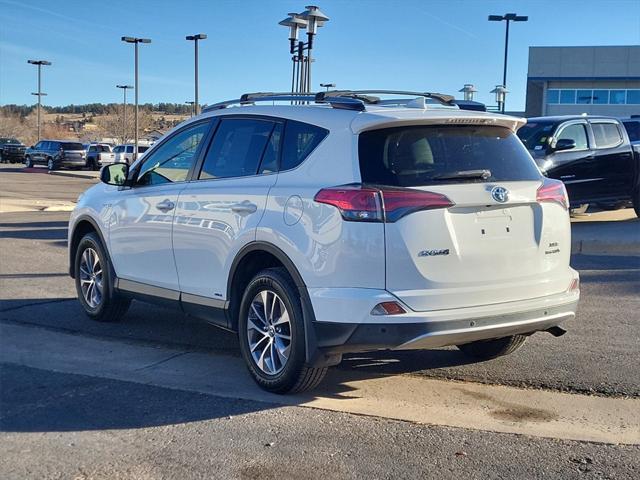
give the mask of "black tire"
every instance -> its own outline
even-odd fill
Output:
[[[28,156],[26,156],[24,164],[25,164],[25,168],[31,168],[33,167],[33,163],[31,158]]]
[[[93,320],[104,322],[115,322],[120,321],[127,311],[130,305],[131,300],[118,294],[113,287],[113,270],[108,256],[97,234],[92,232],[85,235],[80,241],[75,255],[74,264],[75,281],[78,298],[87,316]],[[80,267],[83,255],[86,249],[91,249],[97,253],[102,270],[102,300],[97,306],[93,307],[86,300],[81,285],[81,272]]]
[[[281,394],[305,391],[315,387],[322,381],[328,368],[311,368],[305,365],[305,328],[299,291],[284,268],[271,268],[259,272],[251,281],[246,288],[242,298],[239,311],[238,328],[241,352],[250,373],[259,386],[268,391]],[[290,349],[288,358],[281,371],[272,375],[268,374],[261,370],[252,357],[250,350],[247,325],[252,301],[258,294],[265,290],[275,292],[282,301],[289,315],[290,323]]]
[[[484,360],[489,360],[512,353],[521,347],[525,342],[527,337],[523,335],[516,335],[490,340],[473,342],[457,346],[464,354],[475,359]]]
[[[640,187],[635,193],[634,197],[633,198],[633,207],[637,217],[640,218]]]
[[[100,170],[100,167],[98,163],[97,159],[93,159],[91,162],[90,169],[94,171]]]

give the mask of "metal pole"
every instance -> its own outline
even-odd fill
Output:
[[[38,93],[37,122],[37,139],[39,143],[41,136],[41,95],[42,97],[41,90],[41,64],[39,63],[37,64],[38,70]]]
[[[295,55],[292,55],[292,77],[291,90],[292,94],[295,93],[295,85],[296,65],[296,59]]]
[[[509,28],[510,20],[506,18],[506,25],[505,44],[504,61],[503,80],[502,85],[506,90],[507,84],[506,82],[507,78],[507,70],[508,52],[509,32]],[[505,106],[506,100],[502,102],[501,109],[501,113],[505,113]]]
[[[127,102],[126,97],[126,92],[127,88],[123,88],[123,92],[124,96],[123,101],[123,133],[122,142],[125,144],[127,139],[126,134],[126,106]]]
[[[134,58],[135,66],[134,68],[135,72],[135,92],[134,129],[135,127],[134,136],[134,146],[133,159],[132,163],[137,160],[138,152],[138,103],[139,99],[138,68],[138,41],[134,41],[135,53],[135,60]]]
[[[198,85],[198,38],[196,37],[194,41],[195,45],[195,98],[194,111],[195,115],[199,115],[199,108]]]

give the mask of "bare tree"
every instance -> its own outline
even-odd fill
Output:
[[[108,137],[116,139],[120,143],[129,143],[134,136],[134,110],[131,106],[127,106],[126,125],[123,125],[123,110],[121,105],[119,106],[112,106],[108,108],[106,115],[95,118],[96,123],[103,134]],[[153,124],[153,119],[150,111],[140,107],[138,116],[139,130],[139,136],[143,135],[145,130],[150,129]]]
[[[27,143],[31,141],[31,132],[23,118],[18,115],[4,112],[0,112],[0,137],[10,137],[19,139],[24,142]]]

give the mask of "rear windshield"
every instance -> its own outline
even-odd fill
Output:
[[[61,148],[64,150],[84,150],[84,146],[80,143],[64,142],[62,143],[61,144]]]
[[[558,123],[552,122],[529,122],[518,130],[517,135],[526,147],[531,150],[539,150],[546,147],[549,138],[553,133]]]
[[[445,183],[537,180],[541,176],[530,155],[515,135],[507,128],[491,126],[414,126],[376,130],[362,133],[359,139],[359,154],[362,183],[407,187]],[[473,176],[468,173],[487,171],[486,175]]]

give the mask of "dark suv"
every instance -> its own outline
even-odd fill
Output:
[[[25,151],[26,147],[18,140],[14,138],[0,138],[0,163],[21,163],[24,159]]]
[[[27,149],[25,153],[25,166],[28,168],[38,164],[46,164],[49,171],[65,167],[68,168],[82,168],[86,166],[86,151],[81,143],[69,141],[47,140],[42,140],[35,145]]]

